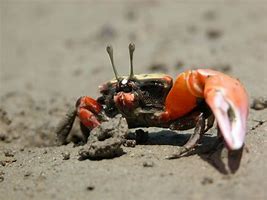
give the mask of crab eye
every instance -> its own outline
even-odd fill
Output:
[[[126,83],[128,82],[127,79],[123,79],[121,82],[122,85],[128,84]]]
[[[123,92],[131,92],[132,91],[132,87],[130,83],[129,85],[129,81],[126,79],[124,79],[120,81],[119,84],[118,88],[117,89],[118,92],[122,91]]]

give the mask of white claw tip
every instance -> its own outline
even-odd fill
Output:
[[[237,107],[229,100],[227,100],[221,92],[216,92],[216,95],[213,95],[213,98],[209,99],[207,102],[211,108],[214,114],[219,126],[222,135],[227,145],[230,150],[237,150],[243,147],[246,130],[246,120],[245,118]]]

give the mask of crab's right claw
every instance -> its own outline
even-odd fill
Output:
[[[101,123],[102,118],[106,116],[102,116],[102,106],[94,99],[88,96],[84,96],[79,98],[76,104],[77,111],[77,115],[80,120],[82,124],[90,130],[100,125]]]
[[[246,125],[248,114],[248,97],[246,92],[240,82],[227,76],[219,78],[215,76],[210,78],[207,82],[205,89],[205,99],[207,103],[211,109],[216,119],[222,135],[227,146],[231,150],[237,150],[243,147],[246,131]]]

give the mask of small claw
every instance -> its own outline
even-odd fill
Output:
[[[230,150],[238,150],[243,146],[246,132],[246,122],[248,113],[247,110],[248,106],[247,105],[247,98],[245,93],[238,97],[239,93],[235,94],[227,95],[227,91],[216,89],[216,90],[208,93],[206,97],[206,102],[210,107],[214,114],[221,132],[225,142]]]
[[[100,123],[96,116],[90,111],[84,108],[81,108],[79,109],[77,114],[80,120],[87,128],[92,129],[100,125]]]
[[[102,106],[94,99],[88,96],[84,96],[80,98],[79,98],[76,104],[77,111],[77,115],[84,126],[90,129],[92,129],[100,125],[100,120],[104,120],[105,115],[102,115]]]

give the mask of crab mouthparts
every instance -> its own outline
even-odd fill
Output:
[[[124,107],[128,108],[132,108],[134,105],[134,94],[130,93],[119,92],[118,94],[114,96],[114,101],[119,107],[126,108]]]

